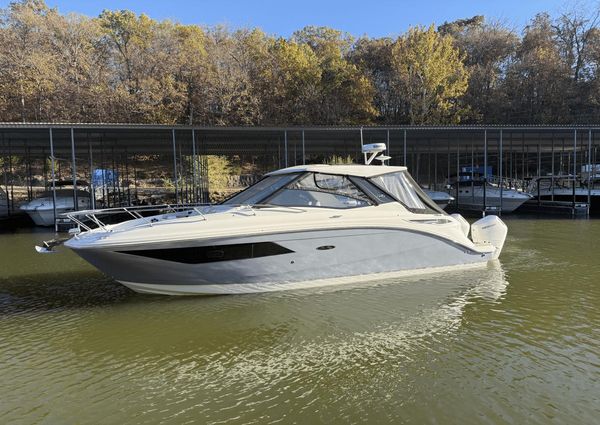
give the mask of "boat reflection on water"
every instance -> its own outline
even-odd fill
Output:
[[[244,324],[237,321],[231,334],[221,321],[220,330],[223,339],[243,334],[253,338],[249,350],[239,349],[246,341],[236,341],[235,347],[215,346],[191,357],[185,355],[175,367],[178,382],[188,382],[190,393],[196,393],[203,388],[214,388],[217,393],[226,392],[228,388],[244,388],[244,394],[254,393],[261,388],[275,388],[264,394],[265,399],[272,397],[277,398],[276,389],[292,384],[307,391],[314,385],[314,379],[325,374],[338,377],[351,376],[357,379],[371,379],[374,365],[404,364],[423,361],[421,353],[437,346],[441,340],[451,340],[461,328],[465,311],[469,305],[484,303],[500,304],[506,292],[508,283],[501,265],[497,260],[480,269],[400,278],[295,291],[239,297],[218,297],[217,300],[236,303],[235,310],[243,312]],[[216,324],[225,318],[215,309],[211,309],[211,314],[203,318]],[[210,393],[211,397],[220,398],[234,395]],[[388,382],[392,386],[397,386],[397,382]]]

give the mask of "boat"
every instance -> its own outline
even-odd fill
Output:
[[[76,210],[74,198],[75,193],[73,189],[64,189],[65,186],[73,186],[73,181],[60,181],[55,183],[55,187],[61,188],[55,190],[56,202],[56,212],[54,206],[54,196],[52,190],[45,190],[39,197],[21,205],[20,209],[28,214],[35,224],[39,226],[55,226],[55,220],[59,215]],[[91,200],[89,192],[81,190],[77,190],[77,210],[85,210],[90,208]],[[78,186],[84,186],[88,183],[82,182],[78,182]]]
[[[548,201],[552,202],[565,203],[589,204],[589,214],[600,214],[600,189],[595,189],[593,180],[588,188],[588,181],[569,175],[558,175],[556,176],[542,176],[531,179],[527,191],[531,195],[533,200]]]
[[[63,244],[106,274],[137,292],[174,295],[254,293],[329,285],[346,281],[348,277],[390,273],[416,273],[484,265],[500,255],[508,229],[498,216],[488,216],[470,225],[459,215],[448,215],[433,202],[414,181],[405,167],[380,165],[319,165],[296,166],[271,172],[258,182],[218,205],[172,208],[160,214],[149,216],[147,208],[142,212],[130,207],[73,212],[65,214],[78,224],[81,231]],[[105,224],[101,216],[128,213],[131,219],[114,224]],[[40,252],[50,252],[63,241],[49,242],[35,248]]]
[[[423,189],[423,190],[431,200],[435,202],[441,209],[445,209],[450,203],[454,201],[454,197],[447,193],[448,192],[430,190],[428,189]]]
[[[458,179],[452,182],[448,185],[448,193],[452,195],[456,198],[455,205],[457,209],[472,211],[476,211],[489,210],[497,210],[503,213],[509,213],[513,212],[523,204],[532,198],[530,194],[522,191],[501,186],[490,182],[480,176],[473,176],[472,173],[461,173]]]

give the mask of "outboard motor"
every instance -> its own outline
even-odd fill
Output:
[[[497,248],[492,259],[497,259],[503,247],[507,234],[507,227],[501,219],[494,215],[489,215],[472,224],[471,229],[472,241],[476,244],[490,244]]]

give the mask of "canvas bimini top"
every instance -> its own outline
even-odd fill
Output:
[[[305,172],[311,172],[327,174],[347,175],[350,176],[363,177],[367,178],[395,172],[405,171],[408,169],[404,166],[360,165],[356,164],[344,165],[312,164],[310,165],[302,165],[285,168],[266,174],[267,176]]]

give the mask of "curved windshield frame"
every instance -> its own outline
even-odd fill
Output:
[[[423,214],[446,214],[435,202],[431,200],[410,175],[407,171],[387,173],[369,178],[313,172],[305,172],[270,175],[221,203],[225,205],[269,205],[303,207],[315,207],[339,209],[357,208],[391,202],[397,202],[401,204],[411,212]]]
[[[264,202],[272,205],[302,207],[316,207],[338,209],[358,208],[376,204],[372,199],[361,190],[349,177],[344,175],[310,172],[291,182],[275,193]]]
[[[387,193],[404,206],[411,212],[423,214],[447,214],[434,202],[427,195],[414,180],[410,174],[406,171],[400,171],[398,172],[383,174],[369,178],[368,180],[379,188]]]
[[[303,173],[290,173],[291,174],[268,175],[253,185],[252,185],[222,202],[225,205],[256,205],[262,203],[267,198],[280,189],[299,177]]]

